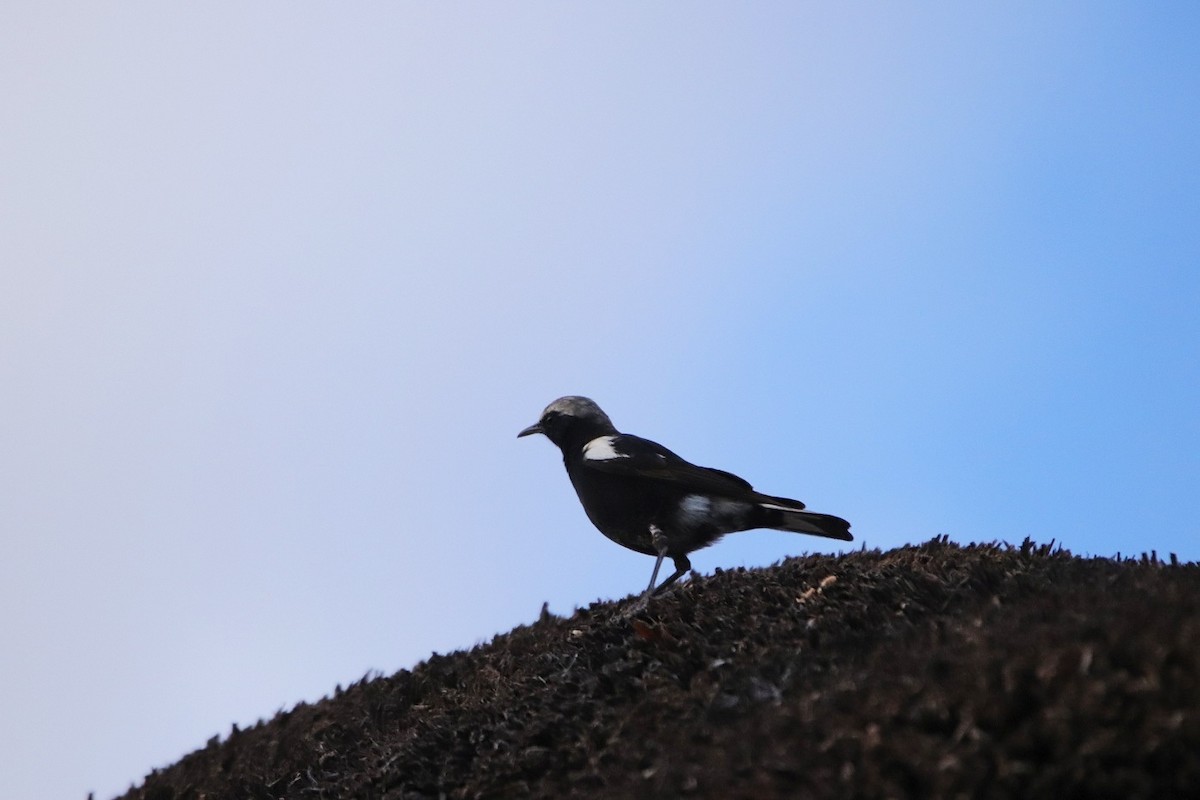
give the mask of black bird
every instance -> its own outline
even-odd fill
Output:
[[[691,568],[687,554],[711,544],[728,533],[758,528],[792,531],[852,542],[848,521],[834,516],[807,511],[800,501],[757,493],[748,482],[729,472],[693,465],[654,441],[619,432],[596,403],[585,397],[567,395],[548,405],[537,423],[522,430],[517,437],[541,433],[561,449],[566,470],[589,519],[609,539],[635,551],[658,557],[645,596],[663,591]],[[662,561],[670,556],[677,570],[658,587],[654,586]]]

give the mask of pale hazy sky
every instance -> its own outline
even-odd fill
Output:
[[[945,533],[958,542],[1031,537],[1097,556],[1150,550],[1200,559],[1200,7],[1192,3],[759,4],[669,3],[73,3],[15,0],[0,13],[0,597],[0,769],[8,798],[111,796],[218,735],[377,670],[388,673],[534,619],[544,600],[558,613],[642,589],[653,562],[609,543],[588,524],[547,441],[514,439],[559,394],[590,394],[622,428],[851,521],[859,544],[886,549]],[[830,543],[773,531],[736,535],[692,558],[696,569],[765,565]]]

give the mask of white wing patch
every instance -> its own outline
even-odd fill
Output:
[[[777,504],[767,503],[758,504],[761,508],[786,512],[796,512],[801,510],[794,507],[790,507]]]
[[[701,495],[693,494],[686,496],[681,500],[678,515],[688,524],[697,524],[707,520],[711,511],[712,504],[709,498]]]
[[[750,504],[721,498],[712,498],[697,494],[689,494],[680,501],[677,516],[685,527],[698,527],[704,525],[715,525],[720,528],[733,529],[742,524],[747,511],[751,508]]]
[[[604,461],[620,458],[628,458],[628,454],[618,453],[614,447],[616,436],[609,435],[595,438],[584,445],[583,452],[585,460]]]

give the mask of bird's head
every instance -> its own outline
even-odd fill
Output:
[[[580,396],[565,396],[554,401],[546,407],[537,423],[524,429],[518,434],[518,438],[539,433],[544,435],[561,448],[575,439],[580,439],[579,444],[597,436],[616,432],[606,413],[591,399]]]

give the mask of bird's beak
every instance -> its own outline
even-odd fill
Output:
[[[517,436],[519,438],[526,436],[540,433],[544,434],[544,431],[540,424],[535,423],[519,432]]]

